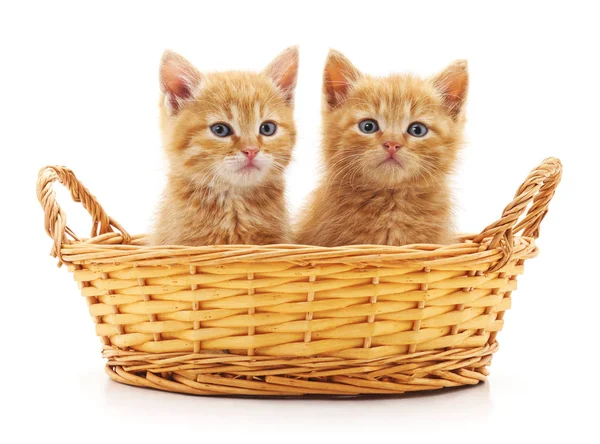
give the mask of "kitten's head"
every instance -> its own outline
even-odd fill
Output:
[[[281,54],[261,73],[241,72],[201,73],[184,58],[170,51],[166,51],[162,58],[160,70],[161,102],[161,122],[164,145],[170,162],[171,174],[176,174],[192,181],[198,186],[250,187],[282,177],[284,168],[289,164],[296,134],[293,118],[293,97],[298,67],[298,49],[292,46]]]
[[[341,53],[331,50],[328,56],[324,74],[324,100],[323,109],[325,157],[330,179],[371,186],[392,188],[407,181],[429,183],[443,177],[451,171],[461,143],[464,120],[464,105],[467,93],[468,77],[466,61],[456,61],[439,74],[425,80],[411,75],[392,75],[388,77],[378,78],[363,75]]]

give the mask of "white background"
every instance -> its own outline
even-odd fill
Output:
[[[499,442],[507,439],[567,439],[571,442],[598,442],[598,316],[600,293],[598,282],[598,225],[600,88],[598,15],[589,2],[499,2],[493,7],[484,2],[359,1],[234,2],[217,1],[169,2],[160,4],[119,2],[2,2],[0,8],[0,147],[1,183],[0,354],[1,390],[0,441],[78,442],[304,442]],[[280,51],[293,43],[302,46],[296,115],[300,135],[288,181],[290,206],[296,211],[316,181],[319,137],[320,80],[327,47],[340,49],[363,71],[376,75],[405,70],[429,76],[457,58],[469,59],[471,80],[468,110],[468,139],[455,183],[459,228],[464,231],[478,231],[497,218],[528,171],[547,156],[560,156],[565,166],[564,178],[541,230],[540,256],[528,262],[499,340],[502,347],[493,360],[489,382],[472,388],[387,399],[349,400],[257,400],[191,397],[128,387],[112,382],[104,375],[100,349],[86,305],[66,269],[56,269],[34,190],[37,170],[48,163],[70,166],[117,220],[133,233],[146,231],[164,180],[157,122],[157,67],[163,49],[172,48],[189,58],[200,70],[261,69]],[[71,226],[84,237],[88,234],[89,219],[60,192]]]

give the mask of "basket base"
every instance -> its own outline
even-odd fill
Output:
[[[376,395],[396,395],[408,392],[431,390],[477,384],[485,380],[488,374],[487,367],[499,345],[495,343],[480,348],[425,352],[366,361],[320,357],[308,358],[278,358],[259,356],[170,354],[157,356],[144,353],[124,351],[109,347],[104,351],[109,360],[106,366],[106,371],[110,378],[119,383],[173,392],[197,395],[278,396],[326,395],[341,396]]]

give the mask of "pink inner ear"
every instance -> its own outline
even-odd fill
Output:
[[[435,78],[434,83],[439,91],[442,93],[443,104],[452,117],[456,117],[460,112],[466,98],[468,86],[468,74],[466,66],[466,62],[457,62],[449,67]]]
[[[164,57],[161,66],[160,73],[161,89],[166,96],[173,112],[177,112],[184,101],[189,100],[192,96],[193,89],[200,80],[200,75],[190,63],[182,57],[173,53],[167,53]]]
[[[165,86],[169,93],[179,98],[184,99],[189,98],[191,94],[191,91],[189,87],[183,79],[183,78],[175,76],[170,78],[165,78]]]
[[[191,90],[189,86],[182,77],[173,76],[175,77],[167,78],[165,79],[164,84],[167,91],[167,97],[169,101],[170,106],[173,112],[178,112],[181,105],[181,101],[189,99],[191,96]]]
[[[298,69],[298,49],[295,47],[291,47],[282,52],[263,72],[272,79],[279,89],[283,91],[288,101],[292,101],[293,97],[293,92],[296,85],[296,81]]]
[[[324,73],[324,90],[327,102],[332,107],[336,107],[346,99],[351,85],[361,77],[361,73],[353,66],[351,62],[340,53],[336,51],[331,51],[327,60]]]
[[[296,68],[292,69],[286,70],[282,76],[278,79],[277,83],[280,88],[285,91],[290,91],[295,86],[296,82]]]
[[[347,79],[337,67],[333,68],[328,66],[325,71],[324,79],[326,94],[328,103],[332,106],[337,106],[340,102],[344,100],[348,92],[350,85]]]
[[[453,114],[457,114],[459,112],[463,102],[466,91],[467,84],[466,79],[460,77],[452,78],[450,82],[446,86],[444,93],[444,101],[449,109]]]

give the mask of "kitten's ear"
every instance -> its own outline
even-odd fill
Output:
[[[433,83],[435,87],[442,95],[443,105],[452,118],[456,118],[461,112],[467,97],[468,85],[468,66],[466,60],[459,60],[454,62],[440,73],[433,77]]]
[[[192,64],[183,57],[172,51],[166,50],[162,56],[160,68],[160,88],[165,97],[165,105],[168,111],[172,115],[177,114],[186,104],[192,100],[194,95],[197,91],[201,81],[201,74]]]
[[[362,77],[362,73],[341,53],[335,50],[330,50],[326,62],[324,71],[323,90],[326,102],[331,108],[335,108],[345,100],[352,84]]]
[[[263,71],[263,73],[270,77],[280,90],[283,92],[288,103],[293,103],[294,91],[296,85],[299,62],[299,53],[298,46],[294,46],[289,48],[288,48],[278,55]]]

